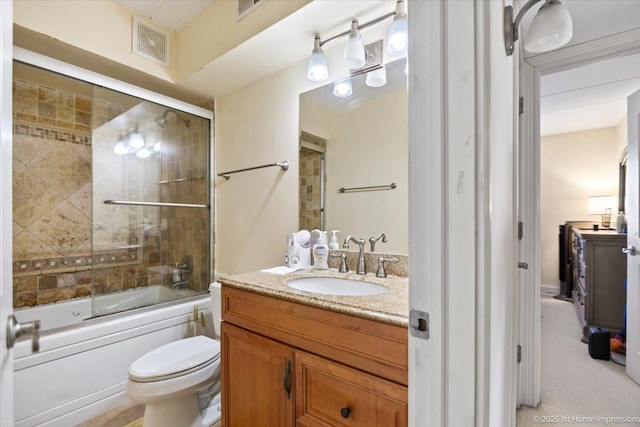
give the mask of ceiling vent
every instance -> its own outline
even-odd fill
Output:
[[[149,23],[135,16],[133,16],[133,24],[132,51],[142,57],[162,65],[166,67],[170,67],[170,33]]]
[[[268,0],[238,0],[238,20],[243,18],[255,10],[257,6],[263,4]]]

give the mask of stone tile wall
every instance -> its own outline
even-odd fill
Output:
[[[320,192],[321,188],[320,183],[320,170],[321,154],[304,148],[300,150],[299,159],[299,198],[300,202],[299,217],[299,228],[308,230],[321,229],[320,216]],[[326,143],[319,144],[322,148],[326,148]]]
[[[131,208],[116,206],[103,211],[101,189],[92,189],[92,173],[105,174],[111,166],[92,172],[92,149],[96,149],[91,130],[103,127],[108,133],[116,130],[103,125],[124,114],[131,106],[123,106],[17,78],[14,86],[14,308],[26,307],[157,284],[170,284],[171,275],[154,273],[148,268],[160,265],[174,265],[186,256],[191,257],[194,268],[190,288],[197,291],[206,291],[209,281],[209,209],[167,208]],[[152,129],[154,133],[162,134],[165,150],[157,173],[157,164],[148,162],[149,170],[141,170],[129,178],[131,183],[157,194],[157,184],[147,185],[140,181],[151,177],[153,181],[190,178],[186,181],[164,185],[159,193],[161,201],[208,204],[208,162],[209,122],[194,116],[189,118],[193,124],[188,130],[180,121],[170,120],[166,130]],[[131,193],[132,200],[146,195]],[[85,88],[77,92],[92,93]]]

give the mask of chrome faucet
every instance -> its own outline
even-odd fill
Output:
[[[359,254],[357,268],[356,274],[360,275],[366,275],[366,265],[364,255],[364,247],[366,242],[363,238],[357,239],[349,235],[344,240],[343,248],[349,248],[349,242],[351,241],[359,245]]]
[[[387,240],[385,233],[381,233],[376,237],[371,237],[369,240],[371,247],[371,252],[375,252],[375,245],[378,240],[382,239],[382,242],[386,244]]]

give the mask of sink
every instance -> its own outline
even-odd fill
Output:
[[[302,278],[287,283],[288,287],[308,292],[329,295],[352,296],[369,296],[382,294],[390,290],[383,286],[360,281],[347,280],[338,278]]]

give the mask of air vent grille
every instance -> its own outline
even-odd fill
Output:
[[[255,8],[255,6],[260,5],[268,0],[238,0],[238,18],[242,18],[252,12]]]
[[[133,36],[132,51],[140,56],[160,64],[168,67],[170,64],[169,45],[170,47],[170,34],[166,31],[154,26],[149,23],[134,16],[133,25]]]

